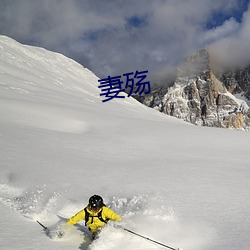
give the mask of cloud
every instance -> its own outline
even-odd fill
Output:
[[[186,57],[199,49],[212,44],[215,51],[223,56],[226,51],[223,46],[230,48],[242,43],[249,38],[248,12],[245,13],[242,23],[234,18],[229,18],[212,29],[207,30],[207,24],[215,17],[214,13],[220,13],[226,17],[233,16],[234,11],[239,9],[239,0],[199,0],[182,0],[178,1],[172,0],[104,0],[51,0],[37,1],[29,0],[15,1],[1,0],[0,5],[0,33],[7,35],[21,42],[41,46],[51,50],[60,52],[80,62],[101,77],[118,75],[139,70],[149,70],[149,79],[163,79],[171,69]],[[246,41],[242,48],[248,48]],[[232,35],[237,33],[237,37]]]
[[[216,26],[218,27],[208,30],[204,31],[204,33],[201,37],[200,42],[202,44],[210,44],[214,42],[218,41],[226,37],[230,36],[238,31],[240,27],[240,25],[233,17],[228,20],[224,21],[224,23],[220,26]]]
[[[214,57],[218,64],[224,65],[226,67],[244,67],[250,64],[250,58],[249,54],[250,48],[250,9],[243,14],[242,22],[237,24],[239,26],[235,29],[231,29],[233,30],[225,36],[220,39],[215,40],[214,42],[210,44],[210,50],[213,54]],[[224,24],[220,29],[225,30],[227,24]]]

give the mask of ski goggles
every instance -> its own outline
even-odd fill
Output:
[[[91,211],[96,212],[100,210],[102,208],[100,208],[96,206],[90,205],[89,207]]]

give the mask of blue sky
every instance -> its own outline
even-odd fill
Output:
[[[202,48],[209,48],[216,57],[216,60],[224,64],[245,64],[250,63],[249,55],[250,47],[250,19],[249,0],[140,0],[52,0],[36,1],[30,0],[14,1],[0,0],[0,34],[9,36],[20,42],[38,46],[62,53],[76,60],[101,77],[120,75],[129,72],[148,70],[151,78],[158,81],[166,78],[183,59]]]
[[[228,13],[224,13],[223,10],[218,10],[214,11],[211,15],[211,18],[207,21],[206,28],[209,29],[216,28],[217,26],[221,26],[226,21],[224,20],[228,20],[233,17],[236,21],[240,23],[242,22],[243,14],[247,11],[249,3],[249,0],[242,0],[238,1],[236,8],[234,8]]]

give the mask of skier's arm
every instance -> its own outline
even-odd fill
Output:
[[[121,216],[117,214],[112,210],[106,207],[105,208],[105,216],[106,218],[111,220],[114,221],[120,222],[122,220]]]
[[[69,219],[67,222],[67,224],[73,225],[80,221],[80,220],[84,220],[85,216],[85,212],[86,211],[82,210],[80,211]]]

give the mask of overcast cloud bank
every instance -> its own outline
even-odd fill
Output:
[[[21,42],[39,46],[62,53],[78,61],[101,77],[118,75],[139,70],[149,70],[149,78],[154,80],[164,78],[170,70],[180,63],[180,61],[200,49],[206,47],[210,47],[213,54],[217,55],[219,61],[225,64],[239,63],[244,65],[250,62],[250,58],[248,54],[250,47],[249,43],[250,33],[250,13],[248,0],[213,0],[207,1],[187,0],[183,1],[163,0],[152,1],[148,0],[123,1],[101,0],[75,0],[71,1],[63,0],[31,1],[33,0],[13,1],[1,0],[0,5],[0,33],[11,37]]]

